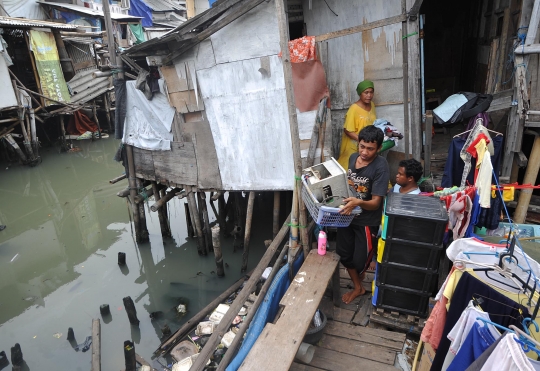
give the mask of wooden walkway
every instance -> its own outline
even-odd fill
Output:
[[[254,370],[265,364],[272,364],[273,369],[298,371],[303,370],[310,371],[325,370],[368,369],[374,371],[398,370],[394,365],[398,354],[404,349],[405,333],[389,331],[381,326],[368,323],[373,309],[371,302],[371,283],[374,273],[368,273],[363,285],[369,292],[361,297],[357,298],[350,304],[345,304],[339,301],[339,307],[334,306],[332,298],[332,279],[323,295],[321,295],[332,273],[328,271],[330,264],[322,264],[317,268],[312,264],[314,256],[310,257],[299,271],[308,271],[306,278],[311,277],[310,270],[321,278],[325,277],[327,281],[310,280],[309,285],[298,289],[294,288],[286,293],[281,303],[285,309],[274,324],[268,324],[248,356],[240,368],[242,370]],[[297,323],[302,318],[311,318],[311,303],[300,305],[308,296],[320,302],[318,306],[328,318],[321,340],[315,346],[314,357],[308,365],[292,361],[302,335],[298,335],[299,331],[290,323]],[[344,268],[340,266],[339,297],[353,285]],[[292,297],[296,303],[289,302]],[[289,354],[293,348],[295,353]]]

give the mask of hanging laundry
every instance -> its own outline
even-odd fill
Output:
[[[315,36],[304,36],[304,37],[292,40],[288,42],[289,47],[290,57],[291,63],[299,63],[317,59],[315,45]],[[279,55],[281,58],[282,54],[280,51]]]
[[[481,325],[477,321],[471,329],[458,353],[454,357],[450,357],[453,361],[448,365],[447,371],[465,371],[474,361],[477,358],[494,343],[500,336],[492,326]],[[450,351],[447,356],[451,354]]]
[[[385,119],[376,119],[373,124],[373,125],[381,130],[385,136],[384,137],[383,141],[391,140],[395,142],[396,146],[398,142],[398,140],[403,139],[403,135],[398,129]]]
[[[540,369],[540,362],[528,358],[521,346],[517,341],[519,338],[514,334],[508,333],[502,338],[480,370],[483,371],[502,370],[509,371],[534,371]]]

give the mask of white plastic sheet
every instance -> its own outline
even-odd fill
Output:
[[[171,107],[165,94],[164,93],[163,80],[159,79],[160,92],[154,94],[153,100],[147,100],[144,94],[135,88],[135,81],[130,81],[126,82],[127,97],[127,111],[124,126],[123,142],[142,149],[167,151],[171,149],[170,142],[174,139],[171,130],[175,109]]]
[[[10,17],[18,17],[30,19],[35,20],[47,20],[46,16],[41,5],[34,0],[3,0],[3,5]]]

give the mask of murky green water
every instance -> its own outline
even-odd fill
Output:
[[[101,318],[102,370],[120,370],[124,368],[123,341],[132,339],[139,354],[148,360],[160,343],[161,327],[166,322],[173,331],[240,277],[241,252],[233,253],[232,238],[222,240],[224,260],[228,265],[225,278],[216,278],[214,256],[198,257],[195,240],[187,238],[183,200],[175,199],[168,204],[173,238],[162,240],[157,214],[146,211],[151,242],[137,245],[132,236],[126,201],[115,194],[126,186],[126,180],[111,186],[108,180],[121,174],[124,168],[112,159],[119,143],[111,138],[95,142],[82,141],[75,143],[82,148],[82,152],[58,154],[57,149],[42,150],[43,163],[35,168],[0,163],[0,223],[8,226],[0,234],[0,347],[10,358],[10,348],[16,343],[20,344],[29,370],[90,370],[91,351],[77,353],[66,339],[68,328],[73,327],[77,342],[82,343],[91,333],[92,318]],[[263,240],[271,238],[271,209],[259,198],[256,204],[248,271],[253,268],[262,255],[264,249]],[[133,328],[129,323],[121,299],[130,295],[135,303],[140,325]],[[190,300],[188,316],[177,319],[171,310],[180,296]],[[104,321],[99,310],[100,304],[110,304],[112,319]],[[121,270],[117,263],[118,252],[126,252],[128,266]],[[165,318],[151,320],[148,314],[155,311],[165,312]],[[216,218],[209,206],[211,222]]]

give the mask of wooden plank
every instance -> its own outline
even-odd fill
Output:
[[[267,324],[248,355],[240,367],[240,370],[252,370],[260,368],[261,364],[272,364],[272,370],[288,370],[307,330],[310,322],[322,298],[327,284],[339,261],[339,256],[333,252],[328,252],[325,256],[318,255],[316,250],[311,250],[307,258],[280,302],[284,309],[276,324]],[[276,354],[281,355],[276,358]]]
[[[153,153],[154,164],[156,181],[161,182],[165,182],[169,181],[178,184],[193,185],[193,186],[197,184],[197,165],[194,144],[190,142],[178,143],[180,142],[171,142],[171,151],[157,151]]]
[[[316,347],[314,356],[309,366],[324,368],[323,369],[331,371],[356,370],[385,371],[396,371],[395,367],[387,364],[381,363],[351,355],[338,352],[320,347]]]
[[[341,308],[337,307],[334,307],[334,315],[333,320],[339,322],[350,324],[355,314],[355,312],[351,310]]]
[[[183,113],[200,111],[204,110],[204,105],[203,100],[199,97],[197,102],[196,94],[194,90],[189,90],[185,91],[181,91],[169,93],[169,97],[172,105],[176,108],[179,113]]]
[[[307,365],[298,363],[293,363],[290,368],[289,371],[317,371],[322,370],[320,371],[324,370],[322,369]]]
[[[376,323],[408,333],[412,333],[418,335],[420,335],[424,327],[420,327],[417,323],[410,323],[407,319],[407,315],[402,314],[395,317],[385,312],[384,314],[380,314],[374,311],[370,317],[370,323]],[[423,321],[421,318],[419,321]]]
[[[101,369],[101,336],[100,319],[93,319],[92,324],[92,348],[91,371],[100,371]]]
[[[368,343],[396,350],[401,352],[405,339],[405,334],[396,332],[376,330],[366,327],[350,325],[334,321],[329,321],[323,333],[331,335]]]
[[[198,187],[202,189],[222,189],[221,177],[219,168],[217,154],[209,122],[204,117],[203,120],[198,122],[186,122],[184,125],[184,132],[193,135],[195,138],[195,148],[198,176]]]
[[[402,22],[406,20],[407,16],[403,14],[399,15],[372,22],[357,26],[316,36],[314,41],[318,42],[331,39],[353,34],[393,24]]]
[[[486,85],[486,91],[488,94],[493,92],[494,90],[496,66],[496,60],[498,53],[499,42],[499,38],[497,38],[492,40],[490,49],[490,53],[488,63],[488,69]]]
[[[160,67],[161,73],[162,73],[166,83],[168,92],[171,93],[179,92],[188,90],[188,84],[186,79],[180,77],[178,73],[177,74],[177,69],[175,65],[170,66],[164,66]]]
[[[386,348],[344,338],[326,334],[323,334],[321,341],[317,345],[318,347],[335,351],[341,353],[352,355],[361,358],[367,359],[386,364],[393,365],[397,351]]]
[[[78,63],[73,63],[73,67],[75,70],[76,71],[96,65],[93,59],[90,60],[85,61]]]
[[[367,301],[366,299],[363,304],[359,306],[359,309],[352,320],[352,323],[356,325],[364,326],[365,327],[369,323],[371,311],[373,307],[372,303],[371,302],[371,297],[369,297]]]
[[[152,151],[147,150],[134,147],[133,148],[135,171],[137,177],[142,178],[148,180],[155,180],[154,159],[153,161]]]
[[[496,92],[500,91],[502,83],[504,79],[504,69],[507,56],[506,52],[508,36],[508,32],[510,20],[510,9],[509,7],[504,10],[503,22],[501,34],[501,40],[499,45],[498,58],[498,63],[496,75],[496,80],[497,80],[494,91]]]

